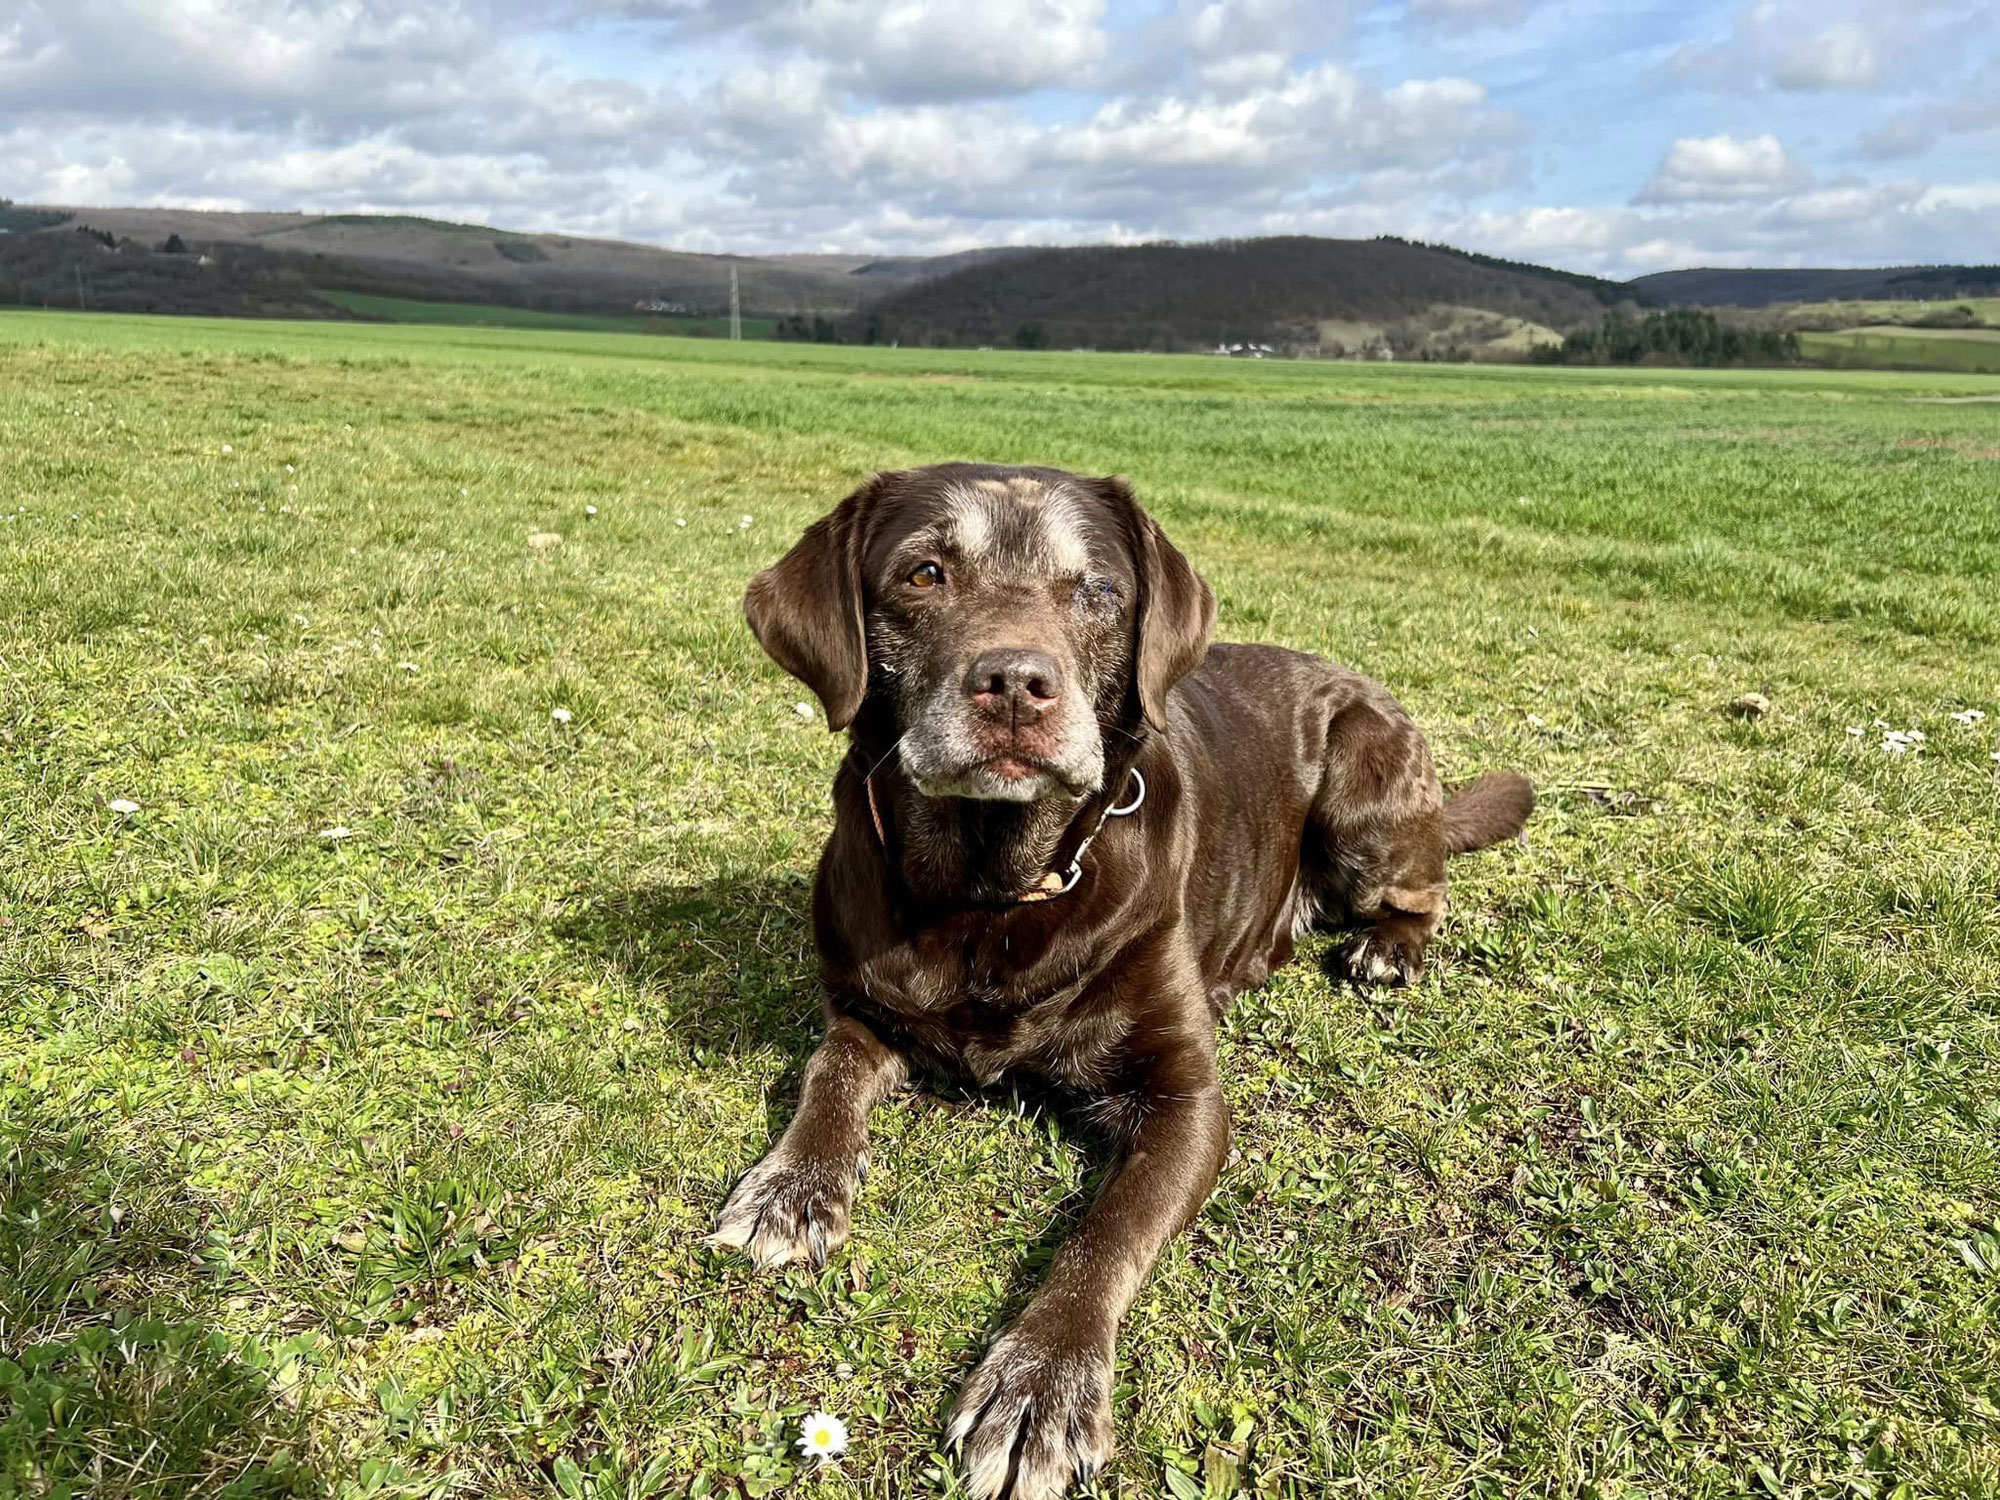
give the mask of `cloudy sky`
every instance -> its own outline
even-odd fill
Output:
[[[0,196],[41,202],[407,212],[719,250],[939,251],[977,245],[1315,233],[1349,236],[1395,233],[1616,275],[1695,264],[1853,264],[2000,259],[2000,4],[1986,0],[970,0],[8,0],[0,6]]]

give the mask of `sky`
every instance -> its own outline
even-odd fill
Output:
[[[2000,3],[1990,0],[1157,0],[473,0],[0,0],[0,194],[23,202],[400,213],[630,239],[701,251],[945,252],[980,245],[1192,240],[1288,233],[1405,236],[1614,276],[1696,265],[1859,265],[2000,260]]]

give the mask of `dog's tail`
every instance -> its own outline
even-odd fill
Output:
[[[1490,772],[1449,796],[1444,806],[1444,827],[1447,852],[1453,855],[1483,849],[1520,834],[1536,803],[1533,787],[1526,777],[1510,772]]]

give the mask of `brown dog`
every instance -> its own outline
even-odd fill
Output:
[[[846,1239],[873,1106],[918,1067],[957,1068],[986,1083],[1022,1071],[1079,1092],[1125,1145],[1122,1162],[1055,1260],[1046,1285],[971,1375],[949,1427],[976,1496],[1056,1497],[1111,1454],[1109,1399],[1116,1331],[1163,1245],[1206,1201],[1227,1151],[1229,1124],[1216,1070],[1215,1023],[1226,1004],[1291,957],[1296,935],[1323,923],[1356,929],[1344,962],[1354,980],[1403,984],[1417,975],[1446,901],[1445,857],[1518,834],[1534,802],[1525,779],[1496,773],[1445,800],[1420,731],[1381,686],[1327,661],[1272,646],[1209,645],[1214,596],[1122,482],[1046,469],[957,464],[874,476],[749,585],[744,609],[765,651],[818,695],[831,728],[851,735],[834,787],[836,821],[814,884],[814,920],[829,1032],[807,1067],[798,1112],[778,1144],[732,1191],[713,1237],[766,1267],[823,1258]]]

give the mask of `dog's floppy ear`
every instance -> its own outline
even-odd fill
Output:
[[[1150,727],[1165,729],[1167,697],[1173,686],[1205,658],[1216,613],[1216,602],[1211,588],[1167,537],[1158,523],[1139,506],[1129,485],[1122,478],[1106,477],[1095,483],[1124,510],[1132,533],[1139,585],[1135,662],[1135,683],[1141,709]]]
[[[813,691],[823,706],[829,728],[836,732],[849,726],[865,697],[868,673],[860,557],[865,517],[889,475],[877,474],[809,528],[785,556],[753,578],[744,596],[744,613],[752,631],[771,659]]]

